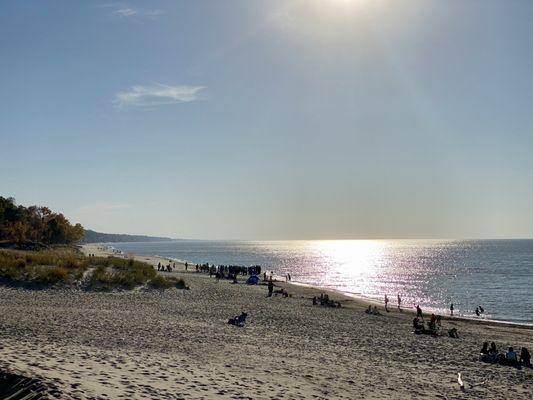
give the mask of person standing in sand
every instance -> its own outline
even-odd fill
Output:
[[[273,292],[273,288],[274,286],[272,281],[271,279],[268,283],[268,297],[271,297]]]
[[[450,316],[453,316],[454,310],[454,305],[455,304],[451,303],[450,308]]]
[[[385,295],[385,301],[384,299],[385,305],[385,311],[388,312],[389,312],[388,308],[388,304],[389,300],[387,295]]]
[[[421,318],[422,320],[423,318],[422,310],[419,305],[416,305],[417,315],[417,317]]]
[[[397,295],[398,309],[399,310],[401,311],[401,298],[399,294]]]

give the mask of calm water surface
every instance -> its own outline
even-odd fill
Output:
[[[401,294],[403,305],[412,307],[414,303],[419,303],[423,309],[445,313],[453,301],[457,315],[472,316],[476,306],[482,305],[486,311],[484,318],[533,323],[533,240],[430,241],[414,240],[399,240],[367,241],[363,240],[315,241],[183,241],[144,243],[114,243],[114,247],[127,253],[162,256],[195,263],[207,262],[217,264],[262,265],[278,275],[292,274],[293,281],[334,289],[364,297],[381,300],[387,293],[392,304],[396,305],[396,295]]]

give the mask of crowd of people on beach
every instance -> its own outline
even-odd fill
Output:
[[[501,365],[505,365],[517,367],[524,367],[533,368],[531,361],[531,356],[529,351],[526,347],[522,347],[520,354],[516,353],[513,347],[508,347],[507,352],[499,352],[495,343],[496,342],[491,342],[490,347],[488,342],[484,342],[480,352],[480,360],[487,363],[496,363]]]
[[[157,270],[159,271],[166,272],[171,272],[176,268],[175,263],[166,265],[166,266],[159,262],[157,266]]]

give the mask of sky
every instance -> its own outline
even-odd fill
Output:
[[[533,2],[513,0],[275,0],[177,1],[106,1],[1,1],[0,6],[0,196],[13,197],[22,205],[46,205],[88,228],[106,232],[161,235],[177,238],[218,239],[491,238],[533,237]]]

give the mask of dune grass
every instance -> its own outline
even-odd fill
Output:
[[[170,277],[166,277],[159,275],[157,275],[148,282],[148,284],[151,288],[158,289],[167,289],[173,287],[180,289],[188,289],[188,288],[184,280],[180,278]]]
[[[90,282],[90,286],[95,289],[99,289],[108,290],[116,288],[132,289],[138,286],[146,284],[147,282],[156,277],[157,273],[151,265],[130,259],[123,259],[115,257],[96,257],[91,259],[91,265],[96,267],[92,275]]]
[[[73,249],[65,248],[61,248],[54,250],[29,251],[11,250],[0,250],[0,279],[9,283],[14,283],[32,285],[52,285],[60,283],[68,284],[80,277],[89,265],[88,259]]]
[[[158,275],[151,265],[131,259],[126,259],[115,257],[87,257],[73,248],[57,248],[59,249],[35,251],[0,250],[0,281],[4,283],[20,285],[28,287],[47,287],[57,285],[83,285],[86,289],[107,291],[117,289],[130,290],[143,285],[153,289],[186,288],[185,282],[181,279],[169,278]],[[86,282],[80,281],[87,270],[91,272]]]

